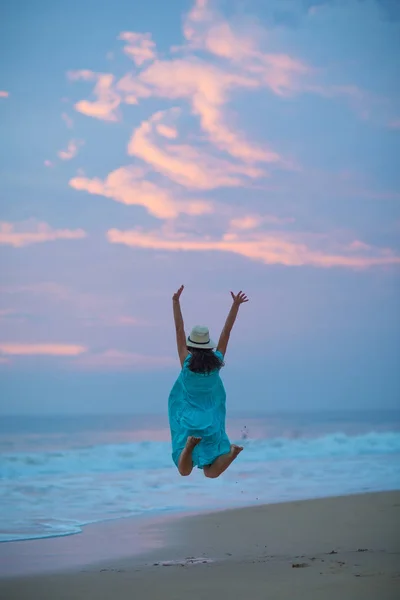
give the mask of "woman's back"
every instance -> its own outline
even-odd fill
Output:
[[[182,385],[188,397],[189,402],[198,400],[211,401],[214,396],[217,402],[222,391],[225,395],[224,387],[220,375],[220,370],[223,364],[223,355],[219,351],[211,352],[219,360],[215,364],[220,366],[208,372],[193,371],[191,367],[194,358],[197,358],[194,353],[190,353],[186,358],[183,364],[181,374]]]

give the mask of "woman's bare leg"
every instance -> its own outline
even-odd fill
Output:
[[[229,452],[218,457],[215,460],[211,465],[204,467],[204,473],[206,477],[212,478],[216,478],[224,472],[230,465],[235,459],[238,455],[243,449],[243,447],[232,444]]]
[[[198,437],[190,436],[187,439],[185,448],[182,451],[178,463],[178,469],[179,473],[183,476],[188,476],[192,471],[193,467],[192,454],[193,450],[197,444],[199,444],[202,438]]]

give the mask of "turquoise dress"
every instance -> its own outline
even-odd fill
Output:
[[[181,372],[170,393],[168,407],[172,444],[172,459],[177,466],[180,455],[185,446],[187,437],[191,435],[202,438],[201,442],[193,450],[193,464],[201,468],[212,463],[220,455],[230,451],[230,442],[225,430],[226,404],[226,394],[219,370],[214,371],[209,374],[193,373],[188,366],[191,355],[189,354],[185,360]],[[222,360],[224,355],[217,350],[215,354]]]

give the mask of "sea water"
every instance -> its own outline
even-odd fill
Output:
[[[244,446],[244,450],[222,477],[212,480],[205,478],[201,469],[195,469],[190,477],[181,477],[172,462],[168,425],[164,417],[127,415],[34,417],[3,417],[0,421],[0,542],[77,534],[85,524],[126,517],[158,514],[168,512],[211,510],[258,504],[354,493],[400,489],[400,412],[375,412],[309,413],[236,416],[228,420],[227,427],[231,440]]]

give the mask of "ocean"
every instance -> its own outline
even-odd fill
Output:
[[[356,493],[400,489],[400,412],[390,411],[336,412],[232,416],[227,422],[227,430],[232,442],[241,443],[245,449],[222,477],[212,480],[205,478],[201,470],[195,469],[190,477],[181,477],[172,462],[168,424],[165,417],[125,415],[18,417],[4,417],[0,419],[0,538],[2,542],[79,534],[84,525],[113,519],[159,515],[163,513],[196,512],[268,503]]]

